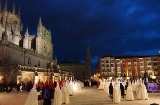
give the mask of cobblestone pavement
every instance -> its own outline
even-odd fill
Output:
[[[67,105],[115,105],[105,92],[102,90],[98,90],[97,88],[93,87],[84,87],[86,88],[82,88],[82,90],[79,90],[74,93],[73,96],[70,96],[70,104]],[[29,93],[27,92],[14,92],[8,93],[4,92],[0,92],[0,105],[24,105],[25,102],[27,98]],[[122,98],[122,101],[117,105],[150,105],[152,103],[158,103],[160,105],[160,93],[149,93],[149,100],[140,100],[136,99],[133,101],[128,101],[124,99],[126,98]],[[43,105],[42,103],[44,102],[40,101],[39,100],[39,105]]]

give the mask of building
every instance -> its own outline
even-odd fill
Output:
[[[116,57],[110,56],[106,56],[104,57],[100,57],[98,60],[96,72],[95,74],[98,74],[96,73],[100,72],[100,78],[116,77],[129,77],[131,78],[144,77],[144,76],[146,72],[149,77],[156,76],[158,77],[160,74],[159,75],[160,69],[160,56],[124,56]]]
[[[20,7],[17,14],[16,12],[14,3],[12,8],[12,12],[9,12],[9,10],[7,10],[7,0],[6,2],[3,9],[1,3],[0,4],[0,82],[6,81],[9,82],[13,82],[18,83],[22,81],[25,82],[34,80],[35,72],[37,72],[40,80],[42,81],[46,81],[48,77],[47,76],[51,74],[52,74],[52,72],[58,69],[57,67],[57,63],[53,58],[53,48],[51,31],[45,28],[42,23],[41,18],[39,20],[37,30],[37,34],[33,35],[30,35],[27,28],[25,33],[24,35],[22,34],[23,26],[21,22],[20,11]]]
[[[60,66],[60,70],[65,71],[69,71],[73,73],[74,73],[74,78],[80,80],[84,80],[88,79],[89,80],[91,76],[91,59],[90,50],[88,46],[86,53],[86,62],[82,63],[78,62],[61,62],[57,64]]]

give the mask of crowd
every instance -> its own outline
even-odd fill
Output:
[[[38,81],[40,82],[36,82],[35,80],[33,87],[30,91],[29,95],[26,101],[25,105],[37,105],[38,101],[37,99],[43,100],[43,105],[57,105],[66,104],[70,103],[69,96],[73,95],[74,92],[82,88],[85,85],[82,82],[78,81],[71,81],[67,80],[61,81],[54,81],[50,80],[52,81],[46,81],[45,83]],[[38,93],[43,93],[41,94]]]
[[[113,101],[114,103],[118,103],[121,102],[121,98],[126,98],[126,100],[128,100],[132,101],[136,98],[142,100],[147,100],[149,99],[148,96],[147,90],[143,80],[140,78],[141,79],[131,80],[133,81],[129,80],[117,80],[119,79],[113,80],[101,80],[100,78],[99,83],[98,89],[103,89],[109,96]]]

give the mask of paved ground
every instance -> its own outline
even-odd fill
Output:
[[[79,90],[75,92],[73,96],[70,96],[70,104],[67,105],[115,105],[105,92],[102,90],[98,90],[97,88],[93,87],[88,87],[86,88],[82,88],[82,90]],[[24,105],[25,102],[29,93],[25,92],[8,93],[4,92],[3,94],[1,91],[0,96],[0,105]],[[127,101],[124,99],[122,99],[122,102],[117,104],[120,105],[150,105],[152,103],[158,103],[160,105],[160,93],[149,93],[149,100],[139,100],[135,99],[134,101]],[[40,102],[39,100],[39,105],[43,105],[41,100]]]

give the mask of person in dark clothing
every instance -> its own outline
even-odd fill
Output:
[[[42,96],[44,100],[44,101],[43,105],[51,105],[51,101],[50,90],[48,86],[47,84],[47,86],[43,88],[42,92]]]
[[[121,93],[122,98],[124,98],[125,92],[124,85],[123,87],[122,83],[120,83],[120,87]]]
[[[128,86],[128,82],[127,80],[125,87],[125,91],[126,91]]]
[[[113,98],[113,88],[112,83],[110,83],[109,90],[110,98]]]

